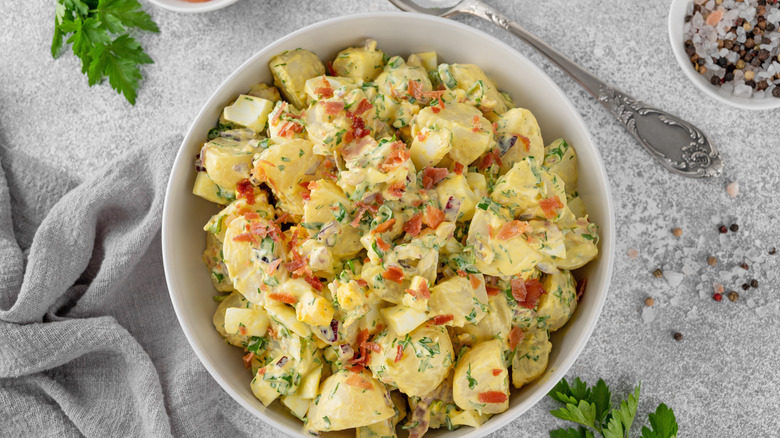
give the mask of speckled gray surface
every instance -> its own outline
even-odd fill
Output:
[[[592,382],[602,376],[616,393],[625,394],[635,382],[642,380],[641,419],[662,400],[676,411],[682,436],[721,437],[777,437],[780,424],[780,319],[777,277],[779,256],[768,256],[768,249],[780,243],[777,221],[780,208],[780,110],[755,112],[733,109],[712,101],[687,82],[672,56],[666,32],[667,1],[584,0],[569,9],[570,1],[493,0],[489,2],[606,81],[644,101],[660,106],[701,127],[719,146],[726,165],[724,176],[713,180],[691,180],[673,176],[655,163],[603,109],[572,81],[506,33],[476,19],[458,18],[509,43],[542,67],[563,88],[582,115],[604,158],[612,186],[618,227],[614,277],[601,318],[583,353],[568,373]],[[67,55],[54,62],[49,53],[53,16],[52,1],[5,2],[0,24],[0,145],[22,150],[56,168],[64,168],[80,180],[116,154],[135,144],[184,132],[204,101],[229,73],[261,47],[292,31],[323,19],[359,12],[395,10],[383,0],[327,2],[243,0],[226,9],[204,15],[179,15],[144,3],[162,29],[161,35],[143,35],[140,40],[157,63],[144,69],[145,78],[135,108],[129,105],[106,85],[89,89],[74,56]],[[562,424],[547,413],[554,404],[545,399],[512,424],[496,433],[496,437],[547,436],[547,431]],[[243,412],[237,404],[230,415],[245,416],[246,430],[264,438],[279,434]],[[712,300],[713,282],[740,293],[738,302]],[[653,321],[643,319],[643,300],[650,295],[656,299]],[[716,225],[738,223],[740,230],[720,238]],[[734,199],[725,192],[728,182],[737,181],[741,190]],[[659,266],[671,274],[668,279],[655,279],[651,272]],[[744,291],[738,286],[755,277],[760,287]],[[711,254],[720,259],[714,268],[705,262]],[[675,331],[685,334],[682,343],[671,339]],[[673,237],[671,228],[682,227],[683,237]],[[638,249],[638,259],[629,258],[627,250]],[[748,272],[735,267],[744,261],[750,265]]]

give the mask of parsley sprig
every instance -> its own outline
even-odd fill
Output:
[[[550,412],[553,416],[580,424],[578,428],[558,429],[550,431],[550,438],[595,438],[591,428],[605,438],[626,438],[633,423],[637,408],[641,384],[636,386],[633,392],[626,399],[621,401],[618,407],[612,409],[610,389],[601,378],[594,387],[589,387],[577,377],[571,386],[564,378],[554,387],[548,395],[565,406]],[[642,429],[642,438],[676,438],[678,430],[676,419],[672,409],[661,403],[654,413],[649,414],[650,429],[646,425]]]
[[[51,49],[52,57],[57,58],[61,53],[65,42],[71,44],[73,53],[82,61],[82,73],[87,74],[89,86],[97,85],[107,76],[111,87],[124,96],[131,104],[135,104],[138,83],[141,78],[140,65],[154,63],[138,42],[126,32],[134,28],[157,33],[159,29],[149,15],[141,9],[141,4],[136,0],[56,0],[55,26]]]

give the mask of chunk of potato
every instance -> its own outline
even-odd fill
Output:
[[[400,391],[409,396],[424,396],[438,387],[447,376],[454,361],[454,352],[447,330],[443,326],[429,325],[422,325],[407,335],[400,335],[390,330],[386,330],[376,336],[374,340],[380,347],[380,351],[371,353],[369,367],[377,379],[384,383],[398,387]],[[397,361],[400,350],[401,358]]]
[[[231,139],[218,137],[205,144],[201,151],[201,159],[209,177],[213,182],[222,188],[230,191],[234,190],[238,182],[249,177],[252,159],[256,149],[249,145],[249,143],[244,143]]]
[[[507,111],[509,104],[498,90],[495,84],[484,72],[480,67],[472,64],[440,64],[438,67],[438,72],[442,82],[449,90],[460,89],[465,91],[468,100],[471,104],[495,113],[500,115]]]
[[[225,330],[228,334],[238,334],[248,336],[254,336],[261,337],[265,335],[269,327],[270,321],[264,309],[236,308],[233,307],[226,309],[224,326]]]
[[[548,331],[555,331],[563,327],[570,318],[576,309],[578,303],[576,295],[576,283],[570,272],[565,270],[561,270],[545,276],[542,283],[546,293],[540,297],[537,308],[537,316],[546,320]]]
[[[339,52],[332,64],[333,70],[340,76],[361,80],[365,82],[373,81],[382,71],[384,64],[384,59],[385,55],[382,51],[377,49],[377,42],[369,38],[363,47],[350,47]]]
[[[222,120],[239,126],[248,128],[256,132],[264,132],[268,120],[268,116],[274,107],[274,102],[259,97],[248,95],[240,95],[234,103],[224,108],[222,115]]]
[[[521,108],[514,108],[501,115],[496,122],[496,131],[497,143],[502,161],[501,172],[505,174],[514,164],[527,157],[534,157],[537,163],[544,161],[545,150],[540,128],[534,116],[529,110]]]
[[[549,341],[549,336],[547,330],[534,330],[532,331],[525,331],[522,341],[517,345],[512,362],[512,382],[515,387],[519,388],[541,376],[547,368],[548,360],[552,345]]]
[[[290,51],[286,51],[276,56],[269,61],[269,67],[274,78],[274,83],[277,88],[280,89],[285,98],[297,108],[302,109],[308,106],[307,97],[304,91],[305,81],[311,78],[325,74],[325,67],[321,60],[313,52],[299,48]]]
[[[462,410],[475,411],[480,414],[494,414],[506,411],[509,405],[508,399],[509,393],[509,374],[503,359],[503,348],[501,340],[495,339],[477,344],[474,348],[468,351],[460,358],[453,377],[453,397],[455,402]]]
[[[333,431],[370,425],[392,417],[394,413],[393,407],[384,385],[373,378],[368,371],[356,373],[346,370],[341,370],[323,381],[320,390],[320,396],[316,399],[310,401],[308,417],[308,422],[305,427],[307,432],[326,431]]]
[[[322,157],[313,154],[312,143],[307,140],[299,139],[294,139],[281,144],[272,145],[261,153],[254,161],[255,175],[259,180],[266,181],[281,204],[281,208],[295,218],[302,218],[304,211],[303,193],[308,193],[308,189],[302,186],[301,183],[312,180],[314,173],[322,161]]]
[[[468,278],[459,276],[452,277],[439,283],[431,289],[431,296],[429,300],[430,317],[452,315],[453,319],[444,324],[462,328],[466,323],[477,324],[484,318],[488,309],[488,299],[482,274],[468,274]]]
[[[577,172],[578,162],[576,152],[565,140],[560,138],[555,140],[549,145],[545,147],[545,156],[543,166],[547,168],[550,173],[556,175],[564,181],[566,193],[569,195],[576,193],[578,178],[578,170]]]
[[[495,145],[490,121],[484,118],[479,110],[470,105],[462,103],[451,103],[437,113],[430,107],[423,108],[419,113],[412,127],[412,135],[414,140],[410,149],[415,166],[419,168],[437,164],[444,149],[451,148],[446,154],[454,161],[467,166]],[[432,135],[434,140],[427,140]]]

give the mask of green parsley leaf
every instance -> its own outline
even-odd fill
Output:
[[[674,412],[663,403],[661,403],[654,413],[649,414],[649,421],[653,429],[652,430],[643,425],[642,430],[642,438],[676,438],[678,430],[678,426]]]
[[[605,438],[622,438],[626,437],[635,417],[640,391],[640,383],[635,389],[633,394],[630,394],[626,400],[621,401],[620,406],[612,410],[607,418],[603,434]]]
[[[595,405],[585,400],[580,400],[578,405],[568,403],[566,406],[550,412],[554,417],[561,419],[575,422],[582,425],[596,428],[595,422],[596,414],[596,409]]]
[[[51,49],[52,56],[56,58],[61,54],[64,44],[63,40],[71,46],[73,53],[82,61],[82,73],[87,74],[89,86],[100,83],[107,77],[112,88],[124,96],[131,104],[135,104],[136,94],[141,78],[140,65],[153,63],[152,59],[144,52],[139,43],[125,32],[132,28],[159,33],[159,29],[137,0],[101,0],[97,1],[69,0],[57,0],[55,6],[55,23]]]
[[[566,429],[558,429],[550,431],[550,438],[594,438],[594,434],[589,430],[581,426],[577,429],[572,428]]]

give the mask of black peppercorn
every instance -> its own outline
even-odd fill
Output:
[[[758,281],[756,279],[752,279],[750,283],[750,286],[753,288],[758,288]]]
[[[683,336],[681,333],[677,332],[673,335],[674,340],[678,342],[682,341],[683,337]]]
[[[712,76],[710,79],[711,84],[714,85],[719,85],[721,82],[720,78],[716,76]]]
[[[743,283],[745,284],[741,284],[743,285],[741,286],[743,290],[748,290],[750,287],[751,286],[747,283]]]
[[[728,60],[724,57],[722,57],[717,60],[717,65],[723,68],[725,68],[728,64]]]
[[[729,226],[730,231],[735,232],[736,232],[740,229],[739,228],[738,224],[731,224],[730,228]]]

